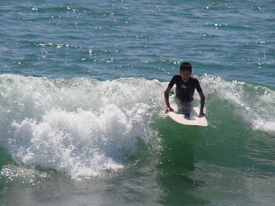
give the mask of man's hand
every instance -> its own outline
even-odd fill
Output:
[[[167,113],[171,111],[174,111],[174,109],[170,107],[167,107],[165,111],[165,113]]]
[[[203,117],[207,118],[207,115],[205,114],[206,113],[200,112],[199,116],[205,116]]]
[[[172,88],[168,86],[164,93],[164,97],[166,105],[167,106],[165,110],[165,113],[168,113],[170,111],[175,111],[170,107],[169,98],[169,94]]]

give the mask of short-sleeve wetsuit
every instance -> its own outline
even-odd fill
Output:
[[[196,78],[190,77],[188,81],[186,82],[183,81],[181,76],[179,75],[175,75],[171,80],[168,86],[172,88],[175,83],[176,85],[176,97],[177,97],[183,102],[192,102],[193,100],[193,96],[195,88],[196,88],[197,92],[203,91],[202,90],[199,82]]]

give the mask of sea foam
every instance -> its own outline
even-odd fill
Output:
[[[143,79],[122,79],[111,81],[102,81],[82,78],[62,79],[51,80],[44,78],[27,77],[10,75],[11,76],[2,76],[1,82],[2,100],[3,104],[1,115],[5,120],[4,125],[1,129],[6,131],[2,142],[15,160],[19,163],[57,169],[59,171],[63,171],[76,178],[83,176],[87,177],[101,175],[106,169],[115,171],[124,166],[124,160],[137,151],[137,142],[142,141],[149,148],[154,150],[159,147],[158,131],[150,126],[154,116],[161,116],[159,111],[163,102],[163,84],[155,80],[151,81]]]
[[[258,130],[264,132],[266,132],[272,135],[275,135],[275,109],[274,105],[275,99],[275,91],[264,86],[240,81],[232,81],[224,79],[223,78],[209,75],[203,76],[201,81],[202,85],[205,90],[206,94],[213,97],[217,100],[222,102],[226,101],[234,107],[234,115],[241,118],[243,124],[249,127],[254,130]]]
[[[0,143],[19,164],[39,166],[43,168],[52,168],[65,173],[74,178],[96,176],[103,175],[106,170],[115,171],[124,167],[125,160],[138,151],[138,142],[142,141],[148,150],[156,151],[161,149],[161,138],[157,126],[152,126],[157,120],[167,118],[164,112],[165,107],[163,92],[167,86],[167,82],[162,83],[157,80],[148,80],[140,78],[129,78],[110,81],[101,81],[87,78],[53,79],[30,77],[15,75],[2,75],[0,79],[0,108],[1,134]],[[218,101],[220,106],[226,102],[233,106],[235,116],[240,117],[243,125],[275,136],[274,110],[275,94],[273,90],[266,87],[239,81],[232,81],[209,75],[199,77],[206,99],[205,110],[211,114],[215,109],[213,101]],[[195,102],[199,104],[199,95],[195,92]],[[208,118],[210,126],[216,122]],[[170,104],[174,104],[173,97]]]

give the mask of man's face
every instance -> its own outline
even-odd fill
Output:
[[[184,82],[187,82],[191,76],[192,75],[192,71],[191,71],[184,70],[180,71],[180,74]]]

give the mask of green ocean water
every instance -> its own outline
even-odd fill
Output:
[[[275,38],[273,30],[275,1],[191,1],[68,1],[29,1],[0,1],[1,28],[0,57],[0,205],[274,205],[275,155],[274,151],[275,121],[274,46]],[[206,98],[205,111],[208,117],[208,127],[193,127],[180,125],[174,122],[164,113],[165,107],[163,93],[173,75],[177,74],[181,61],[190,61],[193,66],[194,75],[200,82]],[[195,93],[194,105],[199,105],[199,95]],[[173,96],[170,103],[175,106]]]

